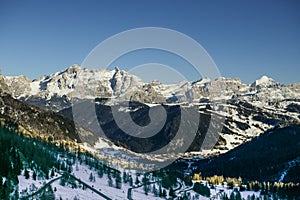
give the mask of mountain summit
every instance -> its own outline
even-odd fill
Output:
[[[262,76],[262,77],[251,84],[252,87],[259,87],[266,86],[270,86],[275,84],[275,81],[271,78],[270,78],[265,75]]]

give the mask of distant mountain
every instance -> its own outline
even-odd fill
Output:
[[[204,78],[195,82],[191,82],[183,81],[177,84],[163,84],[157,81],[147,83],[143,83],[141,79],[122,70],[116,67],[113,71],[101,70],[92,70],[80,67],[77,65],[73,65],[65,70],[46,76],[41,77],[33,81],[24,76],[20,76],[4,77],[4,81],[8,86],[13,97],[21,100],[35,103],[42,107],[49,108],[57,111],[70,106],[70,99],[75,98],[84,99],[107,98],[118,98],[121,102],[125,98],[121,95],[133,96],[135,101],[146,103],[178,103],[189,102],[198,103],[206,98],[210,98],[210,93],[214,91],[216,86],[220,86],[222,90],[222,95],[218,97],[226,100],[230,99],[243,100],[255,103],[260,106],[271,104],[288,99],[300,99],[300,83],[285,85],[276,82],[272,79],[264,76],[250,84],[246,84],[237,78],[221,78],[214,80]],[[52,102],[53,99],[61,99],[61,102],[58,101]]]
[[[238,177],[240,176],[247,180],[252,180],[278,182],[291,182],[300,183],[300,125],[289,125],[283,128],[277,127],[256,138],[251,141],[240,146],[222,155],[215,157],[198,161],[193,164],[193,166],[197,166],[197,172],[201,172],[202,176],[224,175],[226,177]]]
[[[142,83],[141,79],[124,71],[117,68],[111,71],[103,70],[91,70],[77,66],[79,65],[74,65],[65,70],[48,76],[44,76],[38,79],[32,81],[23,76],[9,77],[4,77],[6,84],[10,87],[10,91],[13,97],[31,103],[36,104],[41,107],[48,108],[57,111],[70,106],[70,101],[72,98],[87,99],[93,99],[97,97],[106,98],[118,97],[118,98],[122,99],[122,95],[127,89],[131,91],[130,93],[138,98],[134,100],[140,101],[151,102],[153,101],[160,102],[164,99],[152,89]]]
[[[270,129],[288,121],[297,123],[300,119],[300,83],[285,85],[278,83],[265,75],[251,84],[246,84],[237,78],[225,78],[221,77],[215,80],[204,78],[195,82],[184,81],[177,84],[163,84],[157,81],[143,83],[141,79],[118,68],[110,71],[104,70],[91,70],[74,65],[64,70],[32,81],[24,76],[8,77],[2,77],[2,82],[9,86],[3,89],[18,100],[60,113],[72,119],[72,100],[82,100],[97,99],[96,107],[97,115],[107,116],[102,126],[111,134],[107,136],[116,143],[141,153],[144,147],[143,143],[137,143],[129,148],[126,137],[111,117],[110,107],[115,106],[120,106],[119,112],[130,112],[132,117],[136,116],[136,122],[141,125],[149,123],[148,111],[150,106],[163,104],[166,110],[174,111],[176,106],[197,107],[199,111],[200,122],[196,137],[188,151],[190,156],[195,152],[205,157],[224,153],[252,139]],[[221,115],[225,118],[218,142],[212,151],[204,151],[200,149],[211,115]],[[134,110],[126,108],[121,103],[129,99],[138,103]],[[92,131],[92,141],[97,140],[97,135],[92,127],[87,128]],[[222,89],[219,95],[211,97],[218,86]],[[175,118],[170,118],[166,121],[170,125],[176,122]],[[157,143],[150,143],[149,150]],[[88,120],[84,124],[91,124]],[[213,109],[217,105],[218,109]]]

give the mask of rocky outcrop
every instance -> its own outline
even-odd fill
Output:
[[[0,72],[0,94],[9,92],[9,90],[4,78],[1,71]]]

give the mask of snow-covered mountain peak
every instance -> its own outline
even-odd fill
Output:
[[[263,86],[267,86],[274,85],[276,83],[273,79],[268,77],[265,75],[264,74],[261,78],[255,81],[251,84],[252,87]]]
[[[68,69],[67,67],[66,72],[71,74],[74,73],[78,72],[79,71],[84,69],[85,68],[81,68],[78,64],[75,64],[71,65]]]
[[[208,83],[211,82],[211,79],[210,79],[206,77],[205,78],[201,78],[201,79],[193,83],[193,85],[202,86],[206,86],[204,85]]]

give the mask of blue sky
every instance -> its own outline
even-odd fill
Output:
[[[287,0],[258,1],[254,0],[222,1],[209,0],[191,1],[161,1],[157,0],[127,1],[90,1],[67,1],[6,1],[0,0],[0,68],[4,75],[18,75],[23,74],[32,79],[61,70],[75,63],[81,64],[89,52],[98,44],[110,36],[129,29],[141,27],[162,27],[176,30],[189,36],[201,44],[211,56],[217,65],[223,77],[239,77],[244,81],[248,83],[263,75],[267,75],[280,82],[286,83],[299,82],[300,68],[300,2]],[[127,59],[120,65],[127,66],[137,64]],[[139,54],[139,60],[143,62],[143,56]],[[193,77],[191,72],[191,79],[198,79]]]

